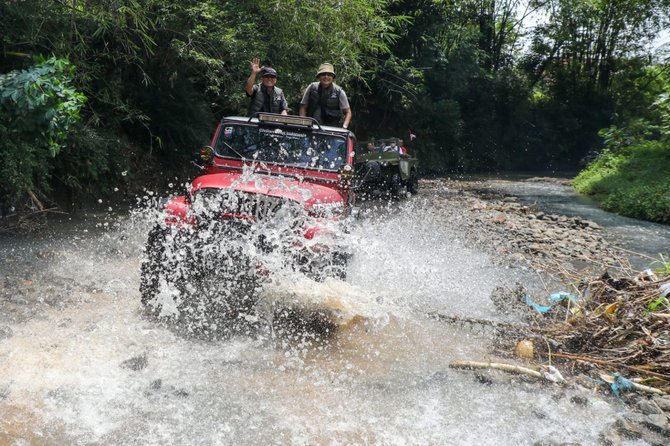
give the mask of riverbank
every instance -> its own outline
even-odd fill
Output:
[[[422,183],[424,194],[431,197],[435,206],[452,211],[472,240],[479,246],[485,246],[500,262],[535,271],[545,284],[545,296],[533,296],[521,286],[492,297],[501,312],[513,312],[528,322],[528,328],[501,329],[499,344],[500,354],[509,358],[510,362],[529,363],[536,367],[555,365],[570,384],[591,392],[606,393],[628,405],[635,413],[603,434],[603,444],[618,444],[624,439],[640,439],[652,444],[666,444],[670,436],[670,398],[666,393],[670,388],[670,333],[667,329],[670,313],[664,294],[670,293],[670,279],[667,268],[637,272],[631,266],[627,250],[607,238],[603,226],[583,218],[543,212],[537,205],[529,205],[488,181],[427,180]],[[533,181],[557,182],[557,179],[529,179]]]

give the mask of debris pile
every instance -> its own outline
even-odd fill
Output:
[[[660,279],[648,269],[634,278],[615,279],[607,273],[583,286],[582,296],[574,301],[569,299],[563,300],[562,305],[553,308],[547,322],[538,332],[537,347],[550,358],[559,358],[571,362],[576,371],[603,371],[609,373],[621,373],[639,383],[644,383],[670,394],[670,276]]]

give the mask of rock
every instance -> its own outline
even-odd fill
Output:
[[[159,390],[162,386],[162,379],[157,379],[153,381],[152,381],[149,386],[151,390]]]
[[[9,385],[0,385],[0,400],[4,400],[8,398],[10,394],[10,392]]]
[[[670,424],[665,414],[651,414],[646,416],[643,424],[652,431],[659,433],[667,437],[670,437]]]
[[[189,396],[189,393],[184,389],[178,389],[173,392],[173,394],[176,396],[181,397],[185,397]]]
[[[590,404],[589,400],[585,397],[576,395],[570,398],[570,402],[574,403],[573,404],[586,407]]]
[[[0,326],[0,340],[5,339],[11,338],[13,335],[13,330],[8,326]]]
[[[658,405],[658,407],[664,411],[669,412],[670,412],[670,395],[658,396],[657,395],[652,398],[654,402]]]
[[[613,446],[622,444],[622,439],[618,432],[615,429],[611,428],[600,434],[599,439],[599,444],[605,446]]]
[[[148,361],[146,353],[136,356],[122,362],[120,365],[122,368],[126,368],[134,371],[138,371],[144,369],[148,365]]]
[[[661,414],[664,412],[653,401],[648,399],[642,396],[637,402],[637,406],[645,415],[656,414]]]
[[[500,213],[492,217],[492,222],[497,223],[504,223],[507,219],[504,214]]]
[[[642,427],[629,420],[621,419],[615,423],[616,432],[623,437],[627,439],[636,440],[642,438],[643,434]]]
[[[603,228],[603,227],[594,222],[590,221],[586,221],[587,227],[597,230],[602,230]]]

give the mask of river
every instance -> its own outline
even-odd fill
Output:
[[[350,317],[335,335],[323,341],[260,332],[230,337],[196,338],[142,315],[139,297],[139,265],[145,238],[151,224],[149,213],[141,207],[128,214],[101,213],[52,225],[47,231],[25,236],[0,236],[1,299],[0,304],[0,444],[21,445],[215,444],[226,445],[467,445],[598,444],[603,433],[628,410],[611,397],[507,375],[449,369],[452,360],[501,360],[492,343],[492,333],[481,327],[440,322],[427,313],[496,320],[509,318],[498,314],[489,297],[495,288],[522,283],[531,289],[538,286],[535,276],[522,269],[505,267],[468,241],[452,215],[432,206],[430,189],[413,198],[364,213],[347,237],[354,252],[346,281],[314,282],[299,276],[284,278],[266,291],[269,300],[285,294],[345,308]],[[646,444],[641,440],[623,440],[621,444]]]

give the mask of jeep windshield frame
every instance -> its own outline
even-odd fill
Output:
[[[347,135],[313,129],[290,126],[264,125],[262,123],[235,121],[223,121],[213,144],[215,154],[219,157],[229,159],[276,165],[289,166],[313,170],[337,172],[348,160]]]

